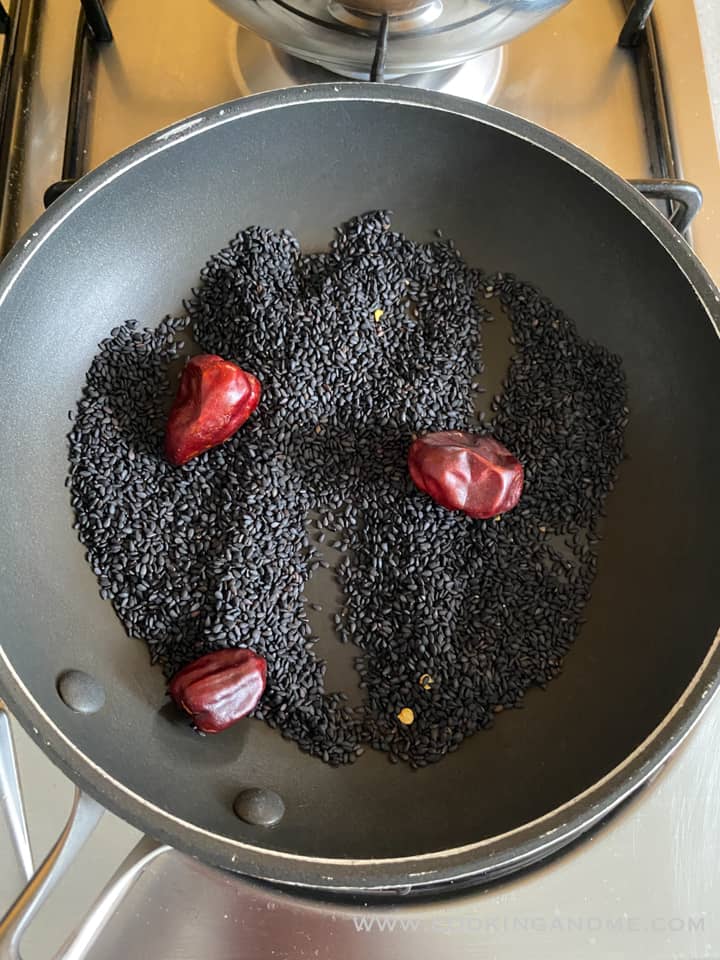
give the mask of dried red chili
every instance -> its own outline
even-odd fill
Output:
[[[169,683],[169,693],[175,703],[192,717],[196,727],[204,733],[217,733],[229,727],[250,713],[258,703],[265,689],[267,673],[267,666],[264,658],[250,649],[222,649],[205,655],[178,671]]]
[[[165,456],[174,465],[181,465],[205,451],[228,440],[250,416],[260,401],[261,387],[258,380],[235,364],[216,355],[200,355],[191,358],[184,368],[176,397],[167,421],[165,439]]]
[[[462,511],[474,518],[487,519],[508,511],[516,506],[522,492],[524,477],[523,465],[498,441],[491,436],[461,431],[447,431],[425,434],[412,443],[408,457],[408,466],[411,477],[416,486],[441,505],[449,509]]]

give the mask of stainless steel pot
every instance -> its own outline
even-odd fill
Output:
[[[369,76],[376,48],[381,16],[389,14],[388,42],[385,60],[385,77],[389,79],[455,66],[488,50],[503,45],[531,28],[567,4],[568,0],[409,0],[213,0],[217,5],[240,23],[285,52],[323,67],[335,73],[357,79],[365,79]]]
[[[367,13],[373,15],[381,15],[385,14],[394,15],[408,14],[420,10],[431,5],[425,0],[349,0],[346,6],[353,10],[363,13]]]

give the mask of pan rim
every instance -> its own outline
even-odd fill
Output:
[[[401,864],[414,865],[427,861],[462,857],[527,832],[546,842],[533,851],[537,856],[517,856],[518,867],[536,862],[546,854],[563,845],[604,817],[655,773],[673,751],[679,747],[718,693],[717,675],[699,689],[699,680],[711,664],[720,672],[720,629],[709,650],[692,679],[666,716],[630,754],[601,778],[571,799],[543,815],[501,834],[458,847],[393,858],[334,858],[314,857],[275,850],[228,838],[184,821],[143,798],[118,781],[87,757],[83,757],[83,762],[117,790],[157,815],[176,824],[179,828],[207,838],[264,856],[268,854],[280,860],[331,867],[378,867]],[[637,761],[640,767],[623,790],[619,791],[609,804],[591,804],[592,813],[580,826],[580,830],[570,829],[561,834],[564,827],[573,828],[570,823],[552,827],[537,835],[537,827],[555,820],[568,809],[588,800]],[[34,699],[0,647],[0,679],[4,685],[9,677],[11,685],[6,699],[16,717],[27,732],[39,737],[46,731],[35,727],[27,728],[23,711],[15,712],[16,691],[35,704]],[[385,892],[394,887],[407,887],[408,881],[424,885],[448,882],[448,877],[439,877],[437,870],[404,873],[405,883],[389,884],[385,882],[367,887],[336,885],[336,877],[324,876],[320,878],[335,890]],[[96,784],[61,761],[57,764],[83,789],[113,812],[142,829],[144,824],[129,819],[107,796],[104,790],[97,791]],[[652,751],[660,734],[687,707],[694,708],[687,721],[670,739],[672,746],[665,754],[662,749]],[[285,879],[269,874],[252,874],[257,879],[291,886],[315,888],[326,885]],[[70,749],[76,751],[74,744],[38,706],[44,720]],[[495,865],[499,877],[513,870],[512,857]],[[466,877],[479,877],[483,874],[473,870],[470,874],[453,874],[452,883],[461,881]],[[46,741],[38,745],[55,759],[54,746]],[[160,833],[157,837],[169,843],[170,834]]]
[[[44,711],[25,686],[0,645],[0,687],[16,717],[46,753],[67,775],[119,816],[163,840],[206,861],[260,879],[296,887],[355,892],[386,892],[409,886],[427,888],[497,877],[541,858],[581,834],[647,780],[684,739],[712,700],[720,674],[720,630],[695,674],[670,711],[633,752],[599,780],[574,797],[540,817],[497,836],[450,849],[395,858],[343,859],[312,857],[267,848],[213,833],[165,812],[119,782],[83,754]],[[261,112],[328,101],[373,101],[440,111],[485,124],[523,140],[563,161],[611,195],[653,235],[688,281],[720,337],[720,295],[696,255],[663,216],[629,184],[591,156],[548,131],[505,111],[442,94],[391,85],[340,82],[271,92],[222,104],[148,137],[106,161],[65,193],[17,243],[0,267],[0,310],[24,269],[52,234],[87,200],[139,164],[213,128]]]

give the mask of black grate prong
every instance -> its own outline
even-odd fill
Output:
[[[87,23],[96,41],[105,43],[109,43],[113,41],[113,34],[103,6],[103,0],[81,0],[82,5]]]
[[[45,192],[44,201],[46,208],[83,174],[83,157],[87,142],[88,115],[99,44],[113,42],[113,35],[103,8],[102,0],[81,0],[82,9],[79,15],[76,36],[66,128],[62,173],[62,179],[50,185]]]
[[[389,14],[384,14],[381,19],[373,63],[371,68],[370,79],[373,82],[383,82],[385,78],[385,66],[386,62],[389,30]]]
[[[645,25],[651,13],[655,0],[634,0],[628,14],[618,40],[618,45],[625,48],[637,46],[645,28]]]

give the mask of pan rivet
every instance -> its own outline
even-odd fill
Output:
[[[252,825],[268,827],[275,825],[281,820],[285,812],[285,806],[281,797],[273,791],[265,788],[248,788],[239,793],[234,802],[233,807],[235,813],[239,818]]]
[[[68,708],[76,712],[86,714],[93,714],[97,712],[104,706],[106,697],[103,685],[89,674],[79,670],[67,670],[60,675],[57,682],[57,690],[61,698]]]

